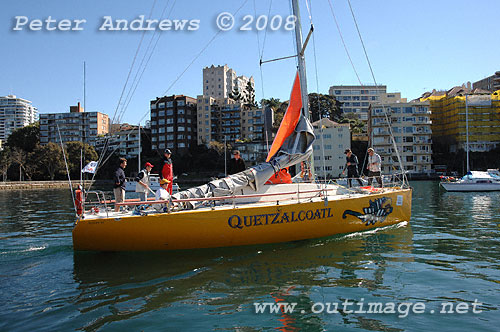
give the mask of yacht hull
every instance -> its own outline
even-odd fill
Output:
[[[471,183],[449,182],[441,182],[440,184],[446,191],[453,192],[468,192],[489,191],[500,191],[500,183]]]
[[[411,189],[397,189],[373,194],[333,196],[326,202],[318,198],[314,201],[271,204],[243,206],[221,206],[213,210],[209,209],[183,211],[148,215],[105,218],[81,219],[77,221],[73,230],[73,244],[75,250],[98,251],[138,251],[171,250],[237,246],[284,242],[325,237],[337,234],[357,232],[390,225],[410,220],[411,212]]]

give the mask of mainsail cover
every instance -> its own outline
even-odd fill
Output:
[[[250,188],[257,192],[271,176],[282,169],[299,163],[308,159],[312,154],[312,145],[315,138],[313,131],[313,127],[302,111],[302,102],[299,73],[297,73],[295,79],[290,98],[289,104],[284,116],[277,134],[268,155],[265,163],[261,163],[246,170],[220,179],[213,180],[207,184],[182,191],[172,196],[175,199],[203,198],[229,196],[234,195],[239,189]],[[190,202],[185,204],[185,208],[192,209],[204,204],[204,201]]]

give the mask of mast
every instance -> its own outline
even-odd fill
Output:
[[[466,156],[467,168],[467,172],[468,174],[470,170],[469,161],[469,135],[468,116],[468,96],[466,93],[465,98],[466,117]]]
[[[291,0],[292,4],[292,14],[296,17],[295,28],[295,34],[296,48],[298,64],[298,71],[299,75],[301,92],[302,102],[302,108],[304,117],[310,120],[309,107],[309,103],[307,85],[306,69],[305,60],[305,56],[303,52],[302,33],[302,28],[301,24],[300,11],[299,7],[298,0]],[[310,180],[313,180],[314,176],[314,166],[313,162],[314,158],[312,154],[307,163],[310,166],[309,173]]]
[[[142,171],[141,170],[141,137],[140,124],[139,122],[138,129],[138,172]]]
[[[292,7],[293,15],[296,17],[295,32],[296,47],[298,62],[298,67],[300,82],[303,106],[303,114],[306,118],[310,120],[309,113],[309,103],[308,98],[307,83],[305,63],[305,58],[304,54],[301,54],[302,50],[302,31],[299,6],[297,0],[292,0]]]

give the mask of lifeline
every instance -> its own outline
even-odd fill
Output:
[[[324,208],[320,209],[295,212],[282,212],[266,214],[246,216],[233,215],[227,219],[229,227],[234,228],[242,229],[246,227],[275,224],[294,222],[308,220],[323,219],[333,217],[331,213],[331,208]]]

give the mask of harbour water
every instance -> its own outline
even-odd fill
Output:
[[[410,223],[369,232],[316,240],[273,245],[176,252],[134,253],[75,253],[72,248],[71,232],[74,219],[69,190],[55,189],[39,191],[0,191],[0,331],[205,331],[220,330],[243,331],[429,331],[497,331],[500,324],[500,193],[446,193],[439,189],[437,182],[412,182],[414,189],[412,219]],[[292,313],[282,309],[270,314],[268,306],[264,313],[256,313],[258,306],[280,302],[296,304]],[[384,311],[380,312],[370,306],[378,302]]]

